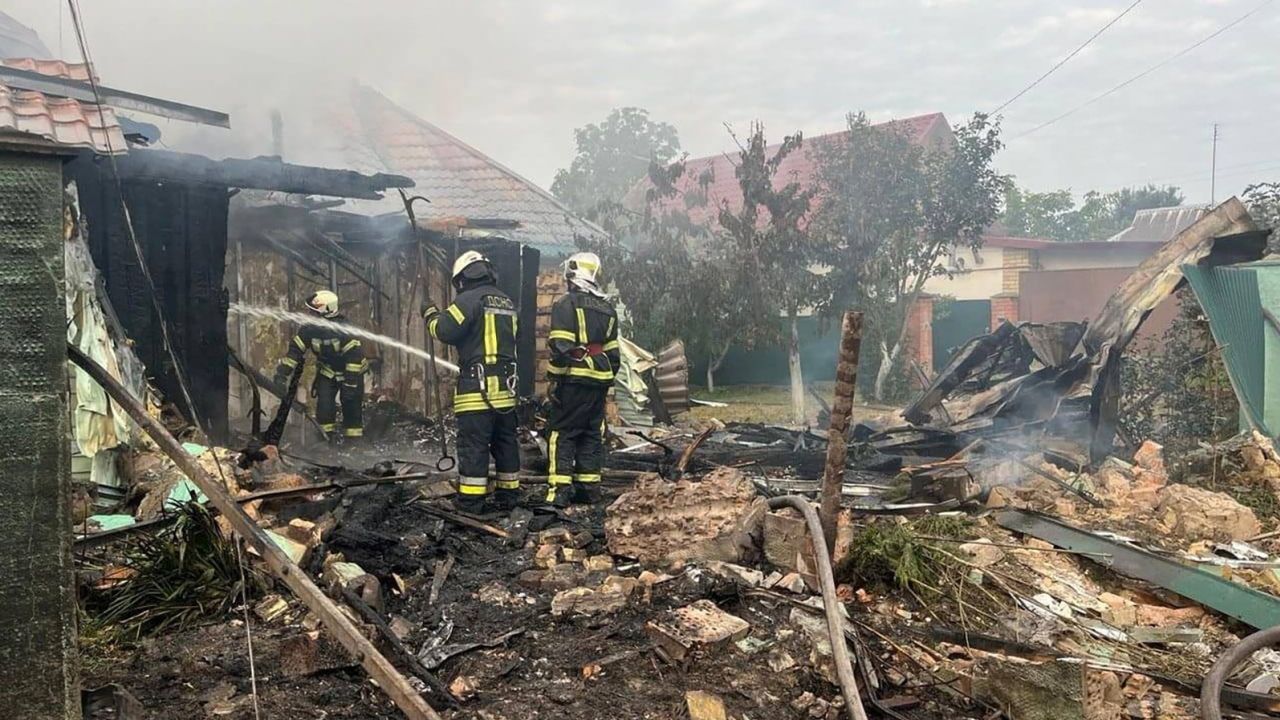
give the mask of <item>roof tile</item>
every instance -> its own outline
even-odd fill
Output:
[[[100,112],[97,104],[46,95],[40,92],[19,90],[0,84],[0,132],[14,132],[37,136],[58,145],[90,148],[101,154],[127,152],[127,144],[115,114],[111,108],[103,107]],[[39,60],[27,58],[12,58],[1,61],[4,65],[49,75],[79,80],[89,80],[88,66],[55,60]]]

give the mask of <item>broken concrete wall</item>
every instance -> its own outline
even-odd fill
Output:
[[[63,193],[61,160],[55,156],[0,152],[0,296],[5,300],[5,312],[0,315],[0,480],[0,678],[4,678],[5,715],[22,720],[58,720],[80,717],[76,662],[75,617],[71,558],[65,308],[63,241]]]

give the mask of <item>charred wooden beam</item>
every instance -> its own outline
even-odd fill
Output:
[[[163,425],[149,415],[143,405],[122,385],[103,368],[73,345],[67,345],[68,358],[96,381],[106,392],[153,440],[157,445],[205,495],[213,506],[227,518],[233,529],[266,563],[272,574],[283,582],[322,622],[344,648],[353,655],[377,682],[379,686],[410,720],[441,720],[440,716],[428,705],[413,687],[322,591],[301,568],[297,566],[243,510],[222,483],[212,477]]]

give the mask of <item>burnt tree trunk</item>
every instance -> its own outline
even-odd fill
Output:
[[[862,327],[862,313],[847,311],[843,314],[841,338],[837,363],[834,405],[831,410],[825,471],[821,488],[819,517],[821,521],[828,552],[834,552],[837,526],[847,453],[848,431],[857,379]]]

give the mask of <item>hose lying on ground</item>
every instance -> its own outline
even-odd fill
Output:
[[[1249,635],[1222,655],[1213,665],[1203,681],[1201,696],[1201,717],[1205,720],[1222,720],[1221,707],[1221,695],[1226,678],[1255,652],[1280,642],[1280,625]]]
[[[837,597],[830,556],[826,547],[822,525],[814,508],[806,498],[793,495],[770,498],[768,504],[771,509],[790,507],[800,511],[806,522],[815,556],[835,668],[848,714],[854,720],[867,720],[856,682],[844,632],[844,622]]]

